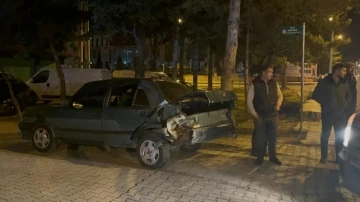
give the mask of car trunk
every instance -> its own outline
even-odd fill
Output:
[[[179,100],[180,109],[183,113],[171,118],[167,122],[167,128],[177,142],[184,142],[199,143],[220,137],[230,135],[232,130],[235,126],[235,123],[232,117],[231,108],[233,108],[236,97],[234,93],[230,91],[209,91],[207,92],[198,92],[189,94]]]

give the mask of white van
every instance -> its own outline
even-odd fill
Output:
[[[26,82],[32,91],[32,99],[35,104],[37,100],[41,100],[47,102],[60,99],[60,80],[56,68],[52,67],[44,67],[39,70],[30,80]],[[110,71],[105,69],[91,69],[69,68],[62,68],[64,75],[65,79],[66,91],[66,96],[69,97],[73,96],[84,84],[92,81],[112,79],[112,75]]]

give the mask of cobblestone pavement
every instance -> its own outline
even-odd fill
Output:
[[[257,169],[253,164],[255,158],[249,157],[250,141],[250,135],[241,135],[236,139],[221,139],[204,145],[200,151],[194,154],[173,151],[171,160],[165,168],[157,171],[143,169],[138,163],[133,152],[120,149],[104,153],[95,148],[84,147],[82,152],[67,151],[62,145],[56,153],[48,154],[42,154],[33,150],[31,144],[20,140],[12,140],[4,145],[0,151],[0,201],[32,201],[36,202],[47,201],[124,201],[240,201],[258,201],[262,202],[281,201],[325,201],[360,201],[358,198],[343,188],[337,188],[338,170],[336,164],[318,165],[320,151],[318,146],[302,145],[298,139],[291,137],[280,137],[278,143],[278,155],[284,164],[280,167],[267,162]],[[242,133],[252,133],[250,129]],[[335,149],[331,147],[332,157]]]

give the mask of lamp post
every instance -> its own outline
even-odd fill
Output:
[[[172,70],[172,80],[176,81],[177,79],[177,64],[178,60],[179,42],[179,38],[180,38],[179,34],[180,26],[183,22],[184,21],[180,18],[178,18],[178,24],[176,26],[176,30],[174,43],[173,52]]]
[[[332,71],[332,61],[333,51],[332,44],[334,40],[334,31],[332,28],[331,35],[330,45],[329,60],[329,73],[333,72]],[[331,22],[333,21],[333,17],[331,17],[333,16],[329,17],[329,21]]]

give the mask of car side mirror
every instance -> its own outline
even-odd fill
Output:
[[[79,103],[75,102],[73,102],[72,106],[77,109],[79,109],[83,108],[83,105]]]

